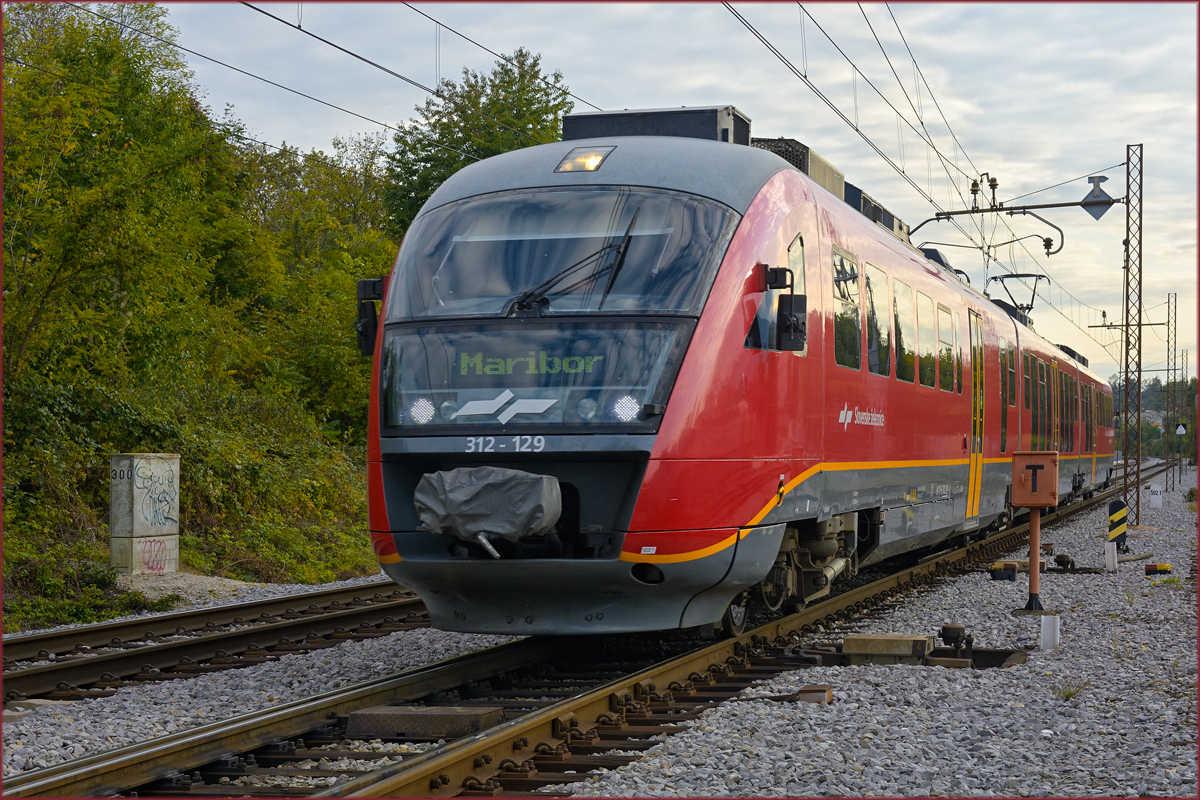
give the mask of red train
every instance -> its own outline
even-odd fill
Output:
[[[370,529],[376,554],[388,576],[421,594],[437,628],[498,633],[589,633],[678,628],[718,623],[737,631],[750,611],[807,603],[866,565],[966,537],[1007,520],[1011,452],[1023,449],[1059,449],[1063,500],[1090,493],[1109,479],[1113,456],[1111,390],[1105,381],[964,282],[780,157],[749,143],[749,122],[728,107],[567,117],[564,141],[507,153],[464,168],[435,192],[406,235],[385,292],[360,283],[360,337],[374,357],[369,442]],[[383,319],[375,325],[373,298],[383,300]]]

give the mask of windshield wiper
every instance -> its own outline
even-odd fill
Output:
[[[515,300],[510,307],[506,315],[511,316],[535,310],[554,285],[571,273],[610,250],[618,247],[618,243],[608,243],[558,272],[546,280],[526,291]],[[592,279],[604,270],[596,270],[587,274],[580,280],[566,287],[564,291],[568,291]]]
[[[612,268],[606,285],[599,304],[598,309],[603,307],[604,302],[613,286],[624,263],[631,239],[633,229],[640,211],[640,205],[635,211],[622,240],[617,258]]]
[[[640,211],[640,205],[635,211],[620,243],[610,242],[563,269],[549,278],[523,293],[512,303],[507,312],[506,316],[540,315],[541,311],[540,305],[555,285],[561,280],[576,270],[613,249],[618,249],[617,258],[612,263],[589,272],[578,280],[561,289],[563,294],[594,279],[606,271],[610,271],[610,276],[601,299],[600,306],[611,289],[619,272],[623,266],[630,242],[633,228]]]

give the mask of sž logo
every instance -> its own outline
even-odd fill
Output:
[[[490,415],[498,411],[515,397],[510,390],[505,390],[493,400],[483,401],[470,401],[463,405],[450,419],[466,416],[475,416]],[[517,414],[539,414],[543,413],[556,403],[557,399],[534,399],[518,399],[498,414],[497,419],[501,424],[505,424]]]
[[[860,412],[857,406],[853,409],[849,408],[847,402],[839,413],[838,423],[843,425],[844,431],[848,429],[849,424],[864,425],[874,427],[883,427],[885,423],[885,416],[883,412],[877,412],[868,410]]]

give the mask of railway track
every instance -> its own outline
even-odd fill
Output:
[[[180,679],[218,670],[243,667],[277,659],[284,653],[301,652],[428,625],[428,616],[419,598],[387,581],[326,590],[148,617],[5,638],[3,683],[6,701],[34,697],[68,700],[107,696],[128,683]]]
[[[792,615],[766,622],[738,637],[715,642],[675,637],[546,637],[532,638],[420,667],[340,690],[20,775],[4,782],[5,796],[76,796],[129,792],[157,796],[490,796],[533,791],[541,787],[586,779],[588,772],[622,766],[710,706],[730,699],[757,680],[841,657],[830,649],[800,651],[801,635],[830,630],[852,617],[879,612],[901,601],[898,596],[931,585],[942,577],[1019,546],[1028,536],[1025,524],[846,591]],[[507,720],[466,736],[370,736],[376,743],[354,741],[349,724],[367,708],[421,707],[468,719],[485,715],[484,709],[503,709]],[[1115,489],[1042,517],[1045,526],[1107,501],[1119,491]]]

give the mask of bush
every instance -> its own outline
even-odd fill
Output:
[[[1190,503],[1195,503],[1197,500],[1197,487],[1193,486],[1188,489],[1185,495],[1185,500]]]

